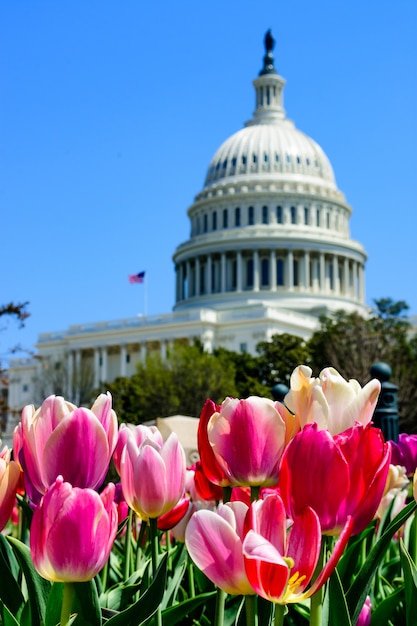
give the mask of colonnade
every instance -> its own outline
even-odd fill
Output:
[[[333,253],[318,251],[284,250],[261,250],[214,253],[191,258],[177,264],[176,271],[176,303],[190,298],[219,293],[251,291],[255,292],[262,291],[283,292],[302,291],[311,293],[341,296],[364,303],[364,268],[362,263],[355,259]]]

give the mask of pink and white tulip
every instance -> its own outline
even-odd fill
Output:
[[[323,369],[318,378],[312,377],[312,371],[310,367],[301,364],[293,372],[290,379],[290,390],[285,399],[285,405],[296,415],[302,429],[308,423],[317,423],[319,429],[325,429],[334,435],[354,426],[355,422],[359,422],[364,426],[370,422],[374,412],[382,384],[374,378],[362,388],[357,381],[353,379],[346,381],[335,369],[330,367]]]
[[[245,570],[242,549],[244,529],[244,521],[248,508],[243,502],[231,502],[224,505],[220,503],[216,511],[200,510],[194,513],[188,523],[185,533],[185,541],[187,549],[192,559],[197,566],[214,584],[227,593],[234,595],[242,595],[255,594],[249,582]]]
[[[21,472],[19,464],[12,460],[11,459],[11,452],[6,445],[0,453],[0,532],[5,527],[12,513]]]
[[[19,459],[24,470],[27,483],[31,490],[35,489],[39,494],[43,494],[59,475],[75,487],[96,489],[103,483],[117,440],[117,432],[118,428],[116,415],[112,408],[112,396],[108,393],[99,395],[91,409],[77,407],[58,396],[49,396],[37,410],[31,404],[23,408],[20,433],[16,433],[16,447],[20,446]]]
[[[134,434],[130,431],[121,455],[120,466],[121,481],[125,498],[130,507],[144,520],[161,517],[173,508],[184,494],[186,467],[185,452],[175,433],[171,434],[162,446],[159,431],[155,432],[144,439],[139,446]]]
[[[35,509],[31,525],[30,542],[31,555],[35,568],[44,578],[56,582],[84,582],[92,579],[103,567],[107,561],[117,532],[117,508],[114,502],[115,487],[111,482],[100,495],[95,490],[73,487],[60,476],[47,491]]]
[[[260,486],[275,485],[278,480],[278,471],[280,459],[287,441],[287,434],[286,423],[278,411],[274,402],[268,399],[253,396],[243,400],[228,398],[224,400],[219,410],[212,415],[207,426],[208,439],[217,462],[231,486]]]

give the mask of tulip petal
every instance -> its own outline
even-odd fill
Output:
[[[166,469],[166,506],[172,508],[176,504],[183,494],[185,486],[186,460],[184,450],[175,433],[171,433],[162,447],[160,454],[164,462]]]
[[[107,471],[109,460],[109,449],[106,434],[102,426],[94,414],[87,409],[80,408],[64,418],[51,434],[45,446],[42,460],[46,484],[50,485],[54,482],[58,475],[62,475],[66,481],[77,487],[85,487],[96,488],[101,484]]]
[[[217,586],[227,593],[236,595],[253,593],[245,572],[242,550],[242,544],[238,535],[227,522],[215,512],[204,510],[200,510],[193,514],[188,523],[185,534],[185,539],[188,552],[199,569]]]
[[[174,505],[166,507],[167,481],[167,470],[166,465],[159,452],[151,445],[142,445],[139,455],[134,464],[134,477],[135,510],[143,519],[156,518],[167,511]]]
[[[250,530],[246,536],[243,545],[243,551],[247,576],[250,583],[258,595],[273,602],[279,602],[285,591],[288,583],[290,570],[288,564],[272,544],[266,539],[254,531]]]
[[[4,459],[0,458],[0,531],[3,530],[9,519],[15,502],[16,494],[21,472],[18,462],[13,461],[7,462]]]
[[[297,586],[292,586],[292,593],[297,594],[303,591],[310,581],[314,573],[319,558],[321,543],[321,529],[319,519],[317,515],[313,509],[306,507],[302,513],[296,517],[288,535],[288,546],[286,556],[291,557],[295,564],[291,570],[291,575],[298,573],[298,580],[300,581]]]

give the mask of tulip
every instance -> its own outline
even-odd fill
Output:
[[[183,496],[178,502],[171,510],[157,518],[157,529],[164,531],[171,530],[175,526],[184,518],[187,513],[189,509],[190,501],[189,497]]]
[[[247,532],[243,542],[243,554],[248,580],[259,596],[275,603],[282,604],[301,601],[315,594],[331,575],[350,537],[351,520],[348,520],[329,560],[310,588],[307,589],[319,560],[321,545],[321,530],[318,516],[310,507],[306,507],[290,524],[289,531],[284,504],[278,493],[252,503],[246,521]]]
[[[390,445],[384,441],[381,431],[368,425],[364,427],[360,424],[334,437],[326,430],[319,430],[317,424],[308,424],[288,445],[283,455],[280,471],[280,492],[290,518],[300,515],[306,506],[313,508],[319,517],[323,533],[331,535],[338,534],[345,524],[348,517],[353,516],[353,534],[361,532],[373,518],[381,501],[385,486],[390,462]]]
[[[221,487],[213,483],[208,479],[203,470],[202,464],[199,460],[195,465],[194,476],[194,481],[195,489],[199,498],[200,499],[212,501],[218,501],[222,499],[223,495],[223,491]]]
[[[11,452],[6,445],[0,453],[0,532],[5,527],[12,513],[15,502],[21,471],[18,463],[10,459],[11,457]]]
[[[367,596],[367,597],[364,604],[362,608],[358,619],[356,623],[356,626],[369,626],[371,622],[371,616],[372,606],[371,601],[369,596]]]
[[[227,398],[222,404],[218,412],[214,413],[210,418],[207,429],[209,442],[212,447],[216,460],[232,486],[265,486],[277,484],[279,463],[286,441],[286,424],[273,402],[268,399],[252,396],[245,400]]]
[[[133,435],[138,446],[138,448],[146,438],[155,440],[161,447],[163,444],[163,440],[162,435],[156,426],[149,427],[142,424],[136,426],[129,424],[121,424],[118,433],[117,443],[114,450],[113,457],[113,461],[116,471],[120,476],[120,467],[121,455],[129,437],[129,436]]]
[[[125,498],[130,507],[144,520],[155,519],[171,510],[183,496],[185,483],[185,453],[175,433],[171,433],[164,444],[160,446],[159,439],[160,434],[158,430],[152,437],[146,437],[139,447],[134,435],[130,432],[121,456],[120,467],[120,475]]]
[[[248,508],[242,501],[224,504],[219,504],[217,511],[203,510],[195,511],[188,523],[185,533],[185,542],[189,555],[197,566],[214,584],[227,593],[235,595],[255,594],[246,575],[242,551],[243,531],[244,519]]]
[[[398,443],[391,440],[392,454],[392,463],[395,465],[400,465],[405,467],[407,475],[412,476],[417,468],[417,435],[413,434],[409,435],[405,433],[399,433]]]
[[[22,414],[20,435],[22,439],[19,459],[24,469],[27,485],[42,495],[60,474],[75,487],[95,489],[101,485],[106,475],[113,451],[117,441],[117,419],[112,407],[111,395],[108,393],[99,395],[91,409],[76,407],[61,397],[49,396],[36,411],[34,407],[29,405],[24,408]]]
[[[405,467],[399,465],[397,466],[390,464],[385,487],[382,499],[376,513],[376,517],[380,519],[385,515],[386,511],[390,508],[390,516],[392,520],[405,506],[408,493],[409,480],[406,474]]]
[[[115,486],[110,482],[100,495],[92,489],[84,489],[73,487],[60,476],[47,491],[34,511],[31,527],[30,540],[30,551],[35,568],[46,579],[57,582],[84,582],[92,579],[103,567],[107,561],[117,532],[117,510],[114,500]]]
[[[379,380],[373,379],[362,388],[356,380],[352,379],[347,381],[333,368],[324,368],[318,378],[311,377],[312,371],[308,366],[301,365],[294,370],[290,379],[290,390],[285,399],[285,405],[296,415],[301,427],[314,422],[318,424],[319,429],[327,429],[334,435],[354,426],[356,421],[364,425],[370,422],[376,406],[381,386]]]
[[[417,469],[415,473],[414,472],[413,483],[413,494],[414,498],[416,501],[417,503]]]

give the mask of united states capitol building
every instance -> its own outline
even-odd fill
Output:
[[[330,161],[318,143],[298,129],[286,116],[283,99],[285,81],[275,68],[273,53],[274,42],[269,32],[265,38],[265,53],[261,70],[253,82],[255,93],[255,110],[242,129],[226,139],[211,159],[203,186],[188,209],[190,237],[178,246],[173,255],[176,277],[175,303],[172,312],[161,315],[74,325],[63,331],[39,334],[36,358],[29,360],[11,360],[9,372],[9,390],[10,424],[26,403],[34,401],[34,387],[43,369],[63,364],[66,369],[68,398],[75,400],[74,389],[79,372],[89,370],[95,387],[118,376],[131,376],[136,364],[152,352],[159,351],[163,357],[175,342],[200,340],[207,351],[222,345],[229,350],[255,352],[258,342],[270,340],[275,333],[290,333],[307,339],[317,327],[319,315],[341,309],[366,314],[364,275],[366,254],[362,245],[350,237],[349,226],[351,208],[337,185]]]

